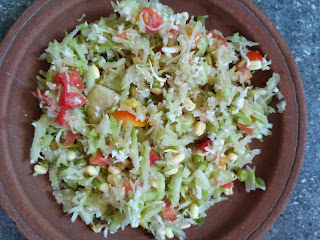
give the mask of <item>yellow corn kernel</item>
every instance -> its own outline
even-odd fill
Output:
[[[98,170],[93,166],[91,165],[89,165],[85,167],[85,172],[89,174],[91,176],[98,176],[99,174]]]
[[[225,188],[224,190],[224,194],[227,195],[232,195],[233,193],[233,189],[232,188],[228,189],[230,188]]]
[[[133,98],[129,98],[129,99],[124,100],[124,103],[130,107],[134,109],[138,106],[138,102],[134,99]]]
[[[190,217],[193,219],[197,219],[199,215],[199,206],[196,204],[192,204],[190,208]]]
[[[238,159],[238,155],[235,153],[229,153],[227,156],[230,161],[233,162],[237,160]]]
[[[200,136],[205,132],[206,128],[206,123],[201,121],[198,121],[195,126],[194,133],[198,136]]]
[[[168,176],[176,174],[178,172],[178,168],[177,167],[171,168],[164,167],[164,173]]]
[[[37,163],[34,167],[34,172],[40,175],[46,174],[48,172],[48,168],[45,166],[38,164]]]
[[[188,105],[185,107],[187,111],[191,111],[195,109],[196,105],[189,97],[187,97],[184,102],[185,105]]]
[[[166,228],[165,230],[165,234],[167,238],[173,238],[174,236],[173,232],[172,232],[171,228]]]
[[[104,192],[108,192],[110,189],[109,184],[107,183],[102,183],[100,187],[99,188],[100,191]]]
[[[110,184],[114,185],[115,184],[114,179],[114,175],[112,174],[110,174],[107,176],[107,180]]]
[[[150,90],[153,94],[158,95],[162,94],[162,90],[159,88],[151,88],[151,90]]]
[[[94,79],[99,79],[100,77],[100,72],[98,68],[94,65],[91,65],[89,68],[88,72],[89,72]]]
[[[176,166],[180,164],[180,162],[182,162],[185,158],[185,154],[181,152],[182,153],[176,153],[178,154],[174,155],[171,161],[174,166]]]
[[[116,174],[120,173],[122,171],[117,167],[113,166],[109,166],[108,168],[108,172],[115,175]]]
[[[69,150],[68,150],[66,154],[67,159],[68,161],[72,161],[77,158],[77,155],[75,151]]]
[[[155,188],[157,189],[158,187],[158,183],[157,179],[153,177],[154,178],[150,178],[150,185]]]

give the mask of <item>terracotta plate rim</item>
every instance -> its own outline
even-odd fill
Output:
[[[254,14],[264,27],[267,32],[274,38],[275,42],[285,61],[289,70],[291,79],[293,83],[296,95],[296,102],[298,110],[298,124],[297,147],[295,150],[295,158],[290,173],[283,190],[279,196],[277,201],[269,213],[261,223],[247,238],[250,239],[259,239],[269,230],[281,213],[289,200],[297,182],[303,163],[306,145],[307,133],[307,111],[305,95],[301,77],[299,71],[292,54],[287,44],[273,23],[257,5],[250,0],[239,0],[248,10]],[[20,17],[11,28],[3,40],[0,46],[0,68],[13,42],[27,23],[46,5],[51,1],[49,0],[36,0]],[[41,239],[41,237],[29,226],[18,212],[6,193],[3,185],[0,179],[0,202],[5,211],[17,224],[18,228],[27,239]],[[5,117],[1,115],[1,129],[4,127]],[[1,140],[6,138],[7,133],[1,130]]]

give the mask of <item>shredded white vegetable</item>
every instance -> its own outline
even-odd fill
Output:
[[[36,163],[49,169],[49,176],[56,201],[63,206],[63,211],[71,216],[72,223],[79,217],[96,232],[102,232],[106,237],[129,225],[134,228],[141,226],[153,234],[158,240],[174,235],[180,239],[186,238],[183,230],[193,225],[202,225],[209,207],[233,194],[233,181],[245,182],[245,190],[266,189],[264,181],[255,176],[254,170],[247,166],[261,150],[248,148],[252,140],[272,133],[267,116],[277,111],[269,105],[274,95],[279,99],[283,97],[277,86],[281,78],[275,72],[262,88],[253,86],[250,81],[255,74],[247,68],[251,62],[261,58],[261,67],[258,71],[269,70],[271,62],[256,51],[257,59],[252,59],[249,54],[258,43],[249,41],[237,33],[225,38],[219,30],[206,31],[204,21],[208,16],[190,18],[188,13],[174,13],[171,8],[155,0],[124,0],[113,5],[115,14],[91,23],[86,22],[78,26],[60,42],[53,40],[40,58],[47,60],[51,65],[49,70],[38,77],[39,86],[34,95],[39,99],[43,114],[39,120],[33,123],[35,133],[30,155],[31,163]],[[286,102],[277,103],[278,112],[284,112]],[[72,158],[67,157],[72,149]],[[83,21],[84,15],[78,20]]]

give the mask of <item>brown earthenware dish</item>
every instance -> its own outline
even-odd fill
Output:
[[[31,122],[39,118],[40,114],[37,100],[30,94],[36,87],[35,77],[40,69],[48,68],[45,64],[37,59],[51,40],[63,38],[65,30],[70,31],[78,24],[75,20],[85,13],[87,21],[97,20],[102,16],[108,16],[112,11],[110,1],[102,0],[53,0],[37,0],[16,22],[2,43],[0,49],[0,73],[1,85],[0,92],[1,130],[0,134],[1,148],[0,189],[1,203],[8,215],[16,221],[19,230],[29,239],[91,239],[103,239],[103,235],[93,233],[79,218],[73,225],[70,221],[70,216],[64,216],[62,208],[54,199],[47,175],[43,176],[33,177],[29,159],[29,151],[33,136],[33,129]],[[173,1],[163,0],[162,2],[170,6],[176,11],[187,11],[193,15],[210,15],[206,25],[208,29],[218,28],[225,36],[238,32],[251,40],[261,43],[258,48],[263,54],[268,53],[268,58],[272,59],[272,71],[279,73],[281,77],[280,88],[288,105],[283,114],[272,114],[269,118],[274,125],[271,136],[265,137],[263,143],[257,141],[254,146],[263,150],[254,160],[257,174],[266,181],[267,191],[257,191],[247,194],[241,184],[235,185],[235,193],[228,201],[217,204],[207,211],[208,216],[203,227],[192,227],[186,231],[187,239],[260,239],[273,224],[285,206],[293,191],[302,165],[305,149],[307,126],[305,98],[301,79],[296,65],[288,47],[276,28],[261,10],[249,0],[177,0]],[[124,230],[109,236],[109,239],[129,239],[134,240],[153,239],[142,228],[134,229],[128,227]],[[256,74],[252,83],[260,86],[272,75],[270,71]]]

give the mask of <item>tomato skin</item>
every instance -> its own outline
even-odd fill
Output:
[[[84,86],[82,82],[82,78],[78,72],[76,71],[70,71],[68,73],[70,80],[68,83],[67,79],[66,74],[67,73],[62,72],[55,76],[54,81],[57,86],[62,85],[65,87],[66,87],[69,82],[71,87],[75,87],[81,90],[85,87]]]
[[[263,61],[263,57],[260,53],[259,51],[251,50],[253,51],[249,51],[247,54],[247,58],[248,57],[250,61],[256,61],[258,60],[262,62]]]
[[[33,91],[32,94],[40,101],[38,102],[44,101],[44,106],[52,107],[50,106],[52,106],[52,102],[50,98],[43,94],[48,90],[40,90],[40,96],[38,91]]]
[[[58,86],[61,85],[65,85],[66,83],[66,77],[65,73],[60,73],[56,75],[54,79],[54,83]]]
[[[103,168],[108,168],[109,166],[109,164],[103,160],[106,160],[106,158],[100,150],[93,158],[90,162],[92,164],[101,166]]]
[[[237,126],[240,130],[244,131],[246,134],[251,136],[252,134],[253,136],[253,128],[250,128],[246,125],[238,123]]]
[[[163,20],[161,16],[153,10],[147,7],[144,7],[136,17],[136,20],[139,20],[141,15],[146,26],[146,28],[145,29],[147,34],[154,34],[158,32],[160,30],[153,30],[156,29],[161,25],[163,24]]]
[[[66,90],[64,90],[59,100],[59,104],[64,107],[68,107],[72,109],[77,107],[81,107],[84,104],[89,104],[88,100],[81,94],[76,92],[66,92]]]
[[[170,29],[170,31],[169,31],[172,35],[173,36],[168,39],[175,41],[178,37],[179,35],[179,30],[174,29]]]
[[[114,116],[118,122],[122,121],[122,125],[125,126],[128,120],[132,126],[139,127],[145,126],[147,125],[147,121],[141,122],[140,120],[136,120],[135,116],[127,111],[117,110],[114,114]]]
[[[60,73],[55,77],[54,81],[58,86],[61,85],[64,87],[62,94],[59,100],[59,104],[63,107],[67,107],[72,109],[76,107],[80,107],[84,104],[88,104],[88,100],[81,94],[76,92],[69,92],[69,86],[78,88],[80,90],[84,88],[84,86],[82,83],[82,79],[80,75],[77,71],[70,71],[72,72],[68,72],[68,74],[70,79],[69,83],[67,80],[66,73]]]
[[[124,39],[128,39],[126,32],[123,32],[119,34],[118,33],[118,37]]]
[[[233,187],[233,183],[232,182],[228,182],[230,183],[227,183],[221,186],[222,188],[231,189]]]
[[[152,165],[156,164],[157,161],[161,160],[161,157],[156,153],[152,150],[149,152],[150,162],[150,166],[154,166]]]
[[[206,140],[199,144],[198,147],[200,149],[204,152],[206,152],[206,149],[204,149],[208,146],[212,145],[212,141],[208,139],[209,140]]]
[[[244,81],[246,81],[252,78],[252,74],[250,70],[248,70],[247,66],[247,62],[244,60],[242,61],[236,65],[236,70],[237,72],[241,72],[243,76]]]
[[[55,120],[53,121],[56,123],[61,126],[63,126],[67,128],[69,127],[67,120],[65,120],[66,115],[68,110],[70,110],[69,108],[65,107],[64,106],[58,114]]]
[[[129,191],[133,191],[132,185],[131,185],[129,180],[125,180],[123,184],[123,185],[125,188],[125,192],[128,193]]]
[[[177,221],[177,214],[176,210],[172,208],[170,202],[168,201],[166,201],[166,206],[162,209],[162,213],[166,219],[167,219],[171,222],[175,221],[176,219]]]
[[[221,41],[222,44],[219,45],[223,45],[227,47],[228,47],[226,40],[224,37],[218,34],[211,31],[207,31],[207,35],[211,34],[212,37],[220,41]]]
[[[236,65],[236,71],[244,72],[247,68],[247,62],[244,60],[240,62]]]
[[[76,138],[77,134],[75,134],[71,131],[68,131],[64,144],[66,146],[71,146],[74,142]]]

